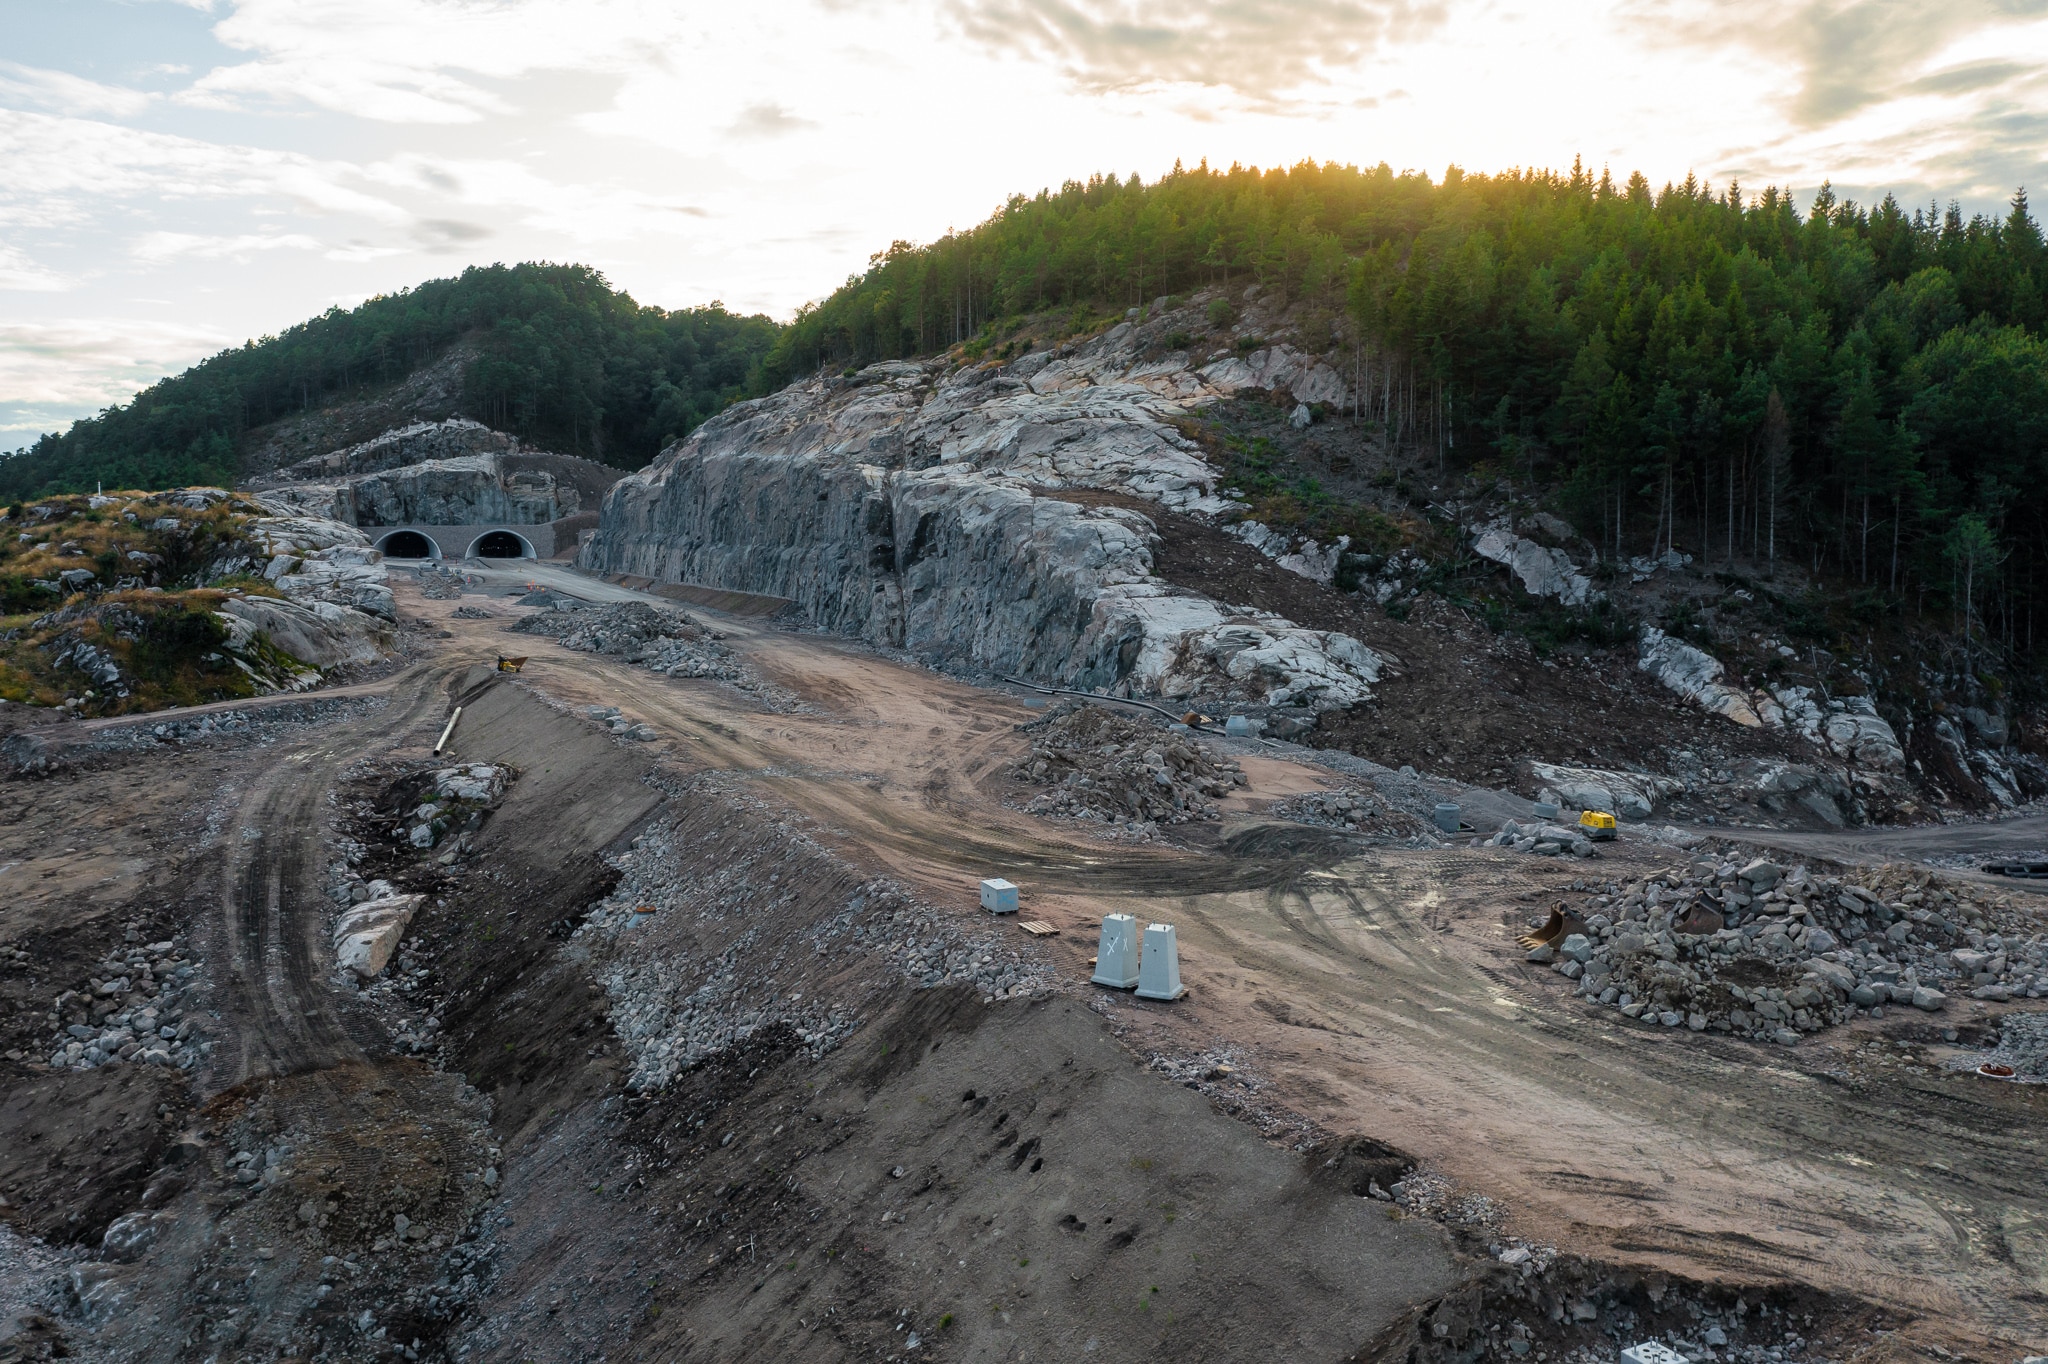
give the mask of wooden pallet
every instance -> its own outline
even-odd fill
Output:
[[[1034,936],[1056,936],[1060,933],[1060,929],[1042,921],[1020,921],[1018,925],[1022,930]]]

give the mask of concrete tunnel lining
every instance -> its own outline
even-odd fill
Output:
[[[502,527],[491,527],[471,541],[465,552],[465,556],[471,558],[539,558],[538,554],[533,545],[527,538],[512,530]],[[502,550],[516,544],[517,553],[506,553]],[[495,540],[496,544],[486,545]]]
[[[390,558],[416,558],[439,559],[444,557],[439,545],[429,536],[417,530],[407,529],[398,529],[386,533],[375,542],[375,548]],[[422,546],[426,550],[424,554],[417,552]]]

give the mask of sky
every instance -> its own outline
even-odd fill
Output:
[[[640,301],[677,309],[713,301],[782,318],[829,291],[893,240],[924,241],[983,219],[1008,196],[1103,172],[1157,178],[1176,162],[1273,166],[1311,160],[1423,170],[1588,166],[1797,190],[1804,203],[1823,180],[1866,203],[1884,194],[1999,212],[2017,185],[2038,185],[2048,130],[2048,0],[728,0],[0,0],[0,450],[13,449],[227,346],[477,263],[539,259],[591,263]]]

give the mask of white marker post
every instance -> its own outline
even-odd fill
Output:
[[[1176,931],[1172,925],[1154,923],[1148,926],[1144,934],[1139,984],[1135,993],[1138,998],[1163,1001],[1176,1000],[1186,993],[1179,972]]]
[[[1140,976],[1139,947],[1136,922],[1133,916],[1126,914],[1109,914],[1102,921],[1096,965],[1092,983],[1114,989],[1130,989],[1139,983]]]

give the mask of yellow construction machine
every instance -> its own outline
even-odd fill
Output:
[[[1617,838],[1617,827],[1615,817],[1610,813],[1592,810],[1584,810],[1579,819],[1579,825],[1584,836],[1590,841],[1611,841]]]

